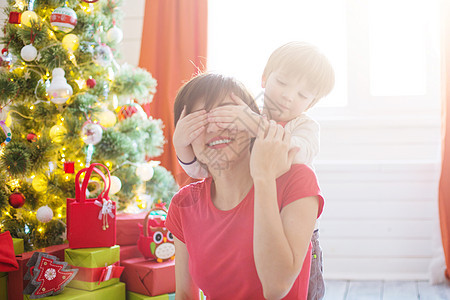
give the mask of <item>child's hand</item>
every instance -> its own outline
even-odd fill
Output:
[[[241,99],[237,96],[232,93],[231,98],[237,105],[230,105],[222,106],[212,109],[208,114],[208,122],[213,123],[217,126],[222,129],[227,129],[241,131],[245,130],[249,132],[252,136],[256,136],[258,125],[263,117],[251,110],[249,106]]]
[[[294,148],[289,150],[290,144],[291,134],[280,125],[277,125],[272,119],[268,124],[268,128],[264,128],[264,126],[259,126],[255,142],[251,153],[250,164],[250,169],[251,175],[254,181],[258,179],[269,180],[275,179],[289,170],[295,155],[299,150],[299,148]]]
[[[207,115],[205,110],[197,111],[186,115],[186,107],[184,107],[179,120],[175,128],[173,136],[173,141],[174,147],[179,158],[184,161],[191,161],[194,155],[191,146],[192,141],[194,140],[205,130],[207,122]]]

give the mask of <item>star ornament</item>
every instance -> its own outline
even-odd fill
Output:
[[[45,253],[35,252],[27,264],[29,269],[24,279],[30,279],[29,283],[25,289],[23,294],[30,294],[30,299],[35,299],[58,294],[62,292],[65,286],[74,278],[78,271],[78,269],[68,269],[68,263],[59,261],[57,257]]]

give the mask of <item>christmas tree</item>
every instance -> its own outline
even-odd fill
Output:
[[[150,159],[161,154],[164,141],[161,121],[147,116],[141,105],[150,102],[156,90],[156,80],[145,70],[116,62],[120,54],[115,50],[123,37],[120,27],[121,17],[120,0],[36,0],[8,0],[8,7],[4,10],[7,18],[3,27],[4,36],[0,60],[0,127],[0,184],[0,231],[10,230],[12,237],[23,238],[27,250],[63,243],[65,239],[65,207],[67,198],[74,198],[75,188],[74,179],[77,172],[94,162],[106,165],[111,172],[111,199],[116,201],[119,211],[138,211],[149,207],[156,201],[168,202],[178,188],[171,173]],[[94,178],[89,185],[88,197],[92,198],[99,194],[101,178]]]

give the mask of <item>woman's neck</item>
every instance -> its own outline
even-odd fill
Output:
[[[214,180],[211,189],[211,199],[216,207],[221,210],[229,210],[235,207],[243,200],[250,190],[253,185],[253,181],[250,173],[249,162],[236,166],[231,166],[225,170],[219,170],[211,172]]]

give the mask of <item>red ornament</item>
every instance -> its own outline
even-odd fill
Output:
[[[147,117],[146,113],[145,112],[139,104],[135,103],[130,103],[132,104],[127,104],[123,105],[119,111],[117,116],[119,121],[121,121],[128,118],[133,116],[136,114],[142,119],[146,119]]]
[[[9,204],[13,207],[17,209],[17,208],[21,208],[25,203],[25,198],[23,194],[18,192],[14,192],[16,193],[12,193],[9,197]]]
[[[72,174],[76,172],[74,172],[74,167],[75,163],[73,162],[64,162],[64,169],[65,173],[68,173]]]
[[[36,134],[32,133],[29,133],[27,136],[27,140],[30,142],[35,142],[37,141],[37,137]]]
[[[10,12],[9,17],[9,18],[8,22],[12,24],[20,24],[21,22],[21,13],[19,12]]]
[[[96,84],[96,83],[95,79],[89,78],[88,80],[87,78],[86,85],[90,88],[94,88]]]

